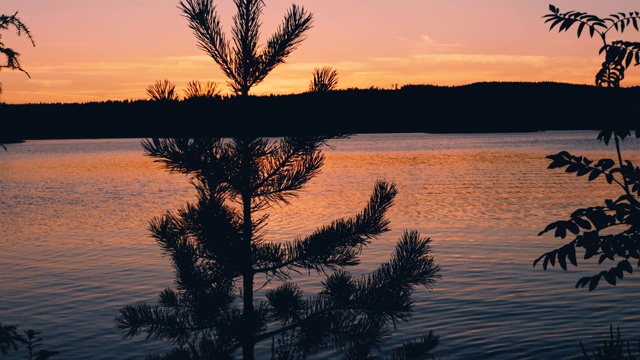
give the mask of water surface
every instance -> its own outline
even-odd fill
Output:
[[[395,182],[400,191],[389,213],[392,230],[377,239],[363,252],[361,265],[353,272],[366,273],[388,259],[403,229],[415,229],[432,240],[434,257],[443,275],[433,290],[419,289],[415,295],[415,315],[408,323],[402,323],[383,346],[383,356],[405,340],[432,330],[442,339],[434,354],[441,359],[580,359],[579,340],[594,348],[607,335],[611,322],[630,338],[640,336],[639,312],[634,301],[640,290],[635,273],[615,287],[604,284],[593,292],[573,288],[577,279],[602,269],[582,262],[569,270],[532,268],[534,258],[567,242],[549,235],[536,236],[548,223],[568,217],[576,208],[599,205],[607,198],[617,198],[619,190],[603,181],[590,182],[559,170],[548,170],[545,156],[563,150],[593,158],[614,157],[614,150],[597,141],[595,131],[504,134],[362,134],[331,142],[321,174],[312,180],[291,206],[273,209],[265,236],[272,241],[293,240],[336,218],[353,215],[364,207],[377,178]],[[140,301],[156,302],[159,291],[174,284],[171,265],[147,231],[149,220],[196,198],[186,176],[168,173],[143,153],[139,139],[97,139],[93,140],[41,140],[9,145],[0,157],[0,322],[40,331],[47,347],[62,352],[54,359],[143,359],[145,354],[162,352],[166,345],[139,337],[124,341],[112,321],[121,307]],[[309,294],[318,289],[320,278],[306,275],[295,278]],[[640,153],[639,142],[630,138],[623,143],[623,151],[635,160]],[[267,345],[257,352],[268,358]],[[21,352],[6,359],[23,358]]]

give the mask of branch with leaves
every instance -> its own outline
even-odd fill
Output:
[[[576,284],[576,288],[588,286],[590,291],[595,289],[603,277],[610,285],[615,285],[619,279],[623,279],[625,273],[631,274],[634,270],[629,260],[636,259],[640,268],[640,187],[640,169],[628,160],[623,160],[620,148],[620,141],[630,136],[630,131],[601,131],[597,137],[608,145],[611,139],[615,140],[618,163],[612,159],[602,159],[596,162],[584,157],[574,156],[565,151],[546,157],[551,160],[549,169],[564,168],[566,173],[574,173],[578,176],[587,176],[588,181],[593,181],[603,176],[608,184],[617,184],[624,193],[614,200],[606,199],[603,206],[595,206],[579,209],[573,212],[568,220],[561,220],[549,224],[538,236],[554,230],[554,236],[564,239],[568,234],[576,235],[574,239],[560,248],[545,253],[533,262],[534,267],[542,260],[542,267],[546,270],[549,265],[553,266],[557,263],[563,270],[567,270],[567,261],[574,266],[578,266],[576,252],[577,247],[584,249],[584,259],[597,258],[598,265],[608,261],[614,262],[615,265],[594,275],[581,278]],[[640,135],[636,130],[636,138]]]
[[[43,349],[39,349],[42,345],[42,338],[37,335],[41,334],[31,329],[24,331],[25,336],[19,334],[15,325],[3,325],[0,322],[0,354],[4,356],[11,350],[17,351],[21,344],[26,347],[27,353],[26,359],[31,360],[46,360],[60,353],[59,351],[54,351]]]
[[[14,27],[18,36],[25,35],[28,37],[34,47],[35,43],[30,31],[27,27],[17,16],[18,12],[16,12],[12,15],[8,15],[0,14],[0,30],[7,30],[11,27]],[[0,54],[4,55],[6,59],[6,64],[0,64],[0,70],[7,68],[11,70],[17,70],[25,73],[29,77],[30,77],[29,73],[22,68],[19,59],[20,54],[14,50],[5,46],[2,40],[2,34],[0,31]],[[2,83],[0,83],[0,95],[3,92]],[[8,149],[3,144],[0,144],[5,151]]]
[[[30,31],[22,21],[17,16],[17,12],[12,15],[8,15],[0,14],[0,30],[8,30],[10,26],[14,27],[18,36],[23,34],[27,36],[33,46],[35,46],[35,43]],[[30,77],[27,71],[23,69],[19,61],[19,53],[10,48],[7,48],[2,41],[2,35],[0,32],[0,53],[6,57],[6,64],[0,65],[0,69],[5,68],[22,71],[29,77]]]
[[[583,12],[571,11],[561,13],[559,8],[549,4],[550,13],[543,16],[545,23],[550,23],[549,31],[557,27],[559,32],[567,31],[576,24],[578,39],[586,29],[592,38],[597,34],[601,39],[603,44],[599,50],[599,54],[605,54],[605,60],[595,78],[596,86],[607,87],[620,87],[620,81],[624,79],[625,70],[633,63],[634,66],[640,64],[640,43],[620,40],[607,43],[607,34],[613,30],[623,33],[627,29],[633,27],[636,31],[640,31],[639,27],[640,15],[639,11],[621,12],[615,13],[603,18]]]

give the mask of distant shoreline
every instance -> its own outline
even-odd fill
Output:
[[[536,83],[517,82],[511,83],[488,82],[452,87],[425,85],[407,85],[397,90],[375,89],[356,89],[338,90],[324,93],[239,97],[225,97],[208,101],[177,101],[164,103],[145,100],[131,101],[111,101],[76,104],[0,104],[0,111],[6,119],[15,119],[1,137],[10,140],[85,138],[203,137],[274,136],[317,134],[390,133],[411,132],[444,133],[530,132],[553,130],[597,130],[613,126],[633,129],[636,125],[634,105],[640,95],[640,87],[618,89],[550,82]]]
[[[3,139],[5,138],[0,138],[0,144],[4,144],[5,145],[9,144],[22,143],[26,141],[25,139],[19,139],[11,138]]]

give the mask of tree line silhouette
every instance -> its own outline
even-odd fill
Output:
[[[633,103],[640,95],[640,87],[626,88],[604,88],[592,86],[549,82],[535,83],[517,83],[485,82],[459,86],[405,85],[398,90],[382,89],[349,89],[286,95],[254,96],[222,96],[218,98],[161,102],[147,100],[41,104],[0,104],[0,110],[7,118],[24,119],[3,130],[4,137],[19,139],[74,138],[127,138],[183,136],[232,136],[244,134],[263,136],[280,136],[301,134],[434,132],[439,133],[509,132],[558,130],[598,130],[602,128],[602,119],[615,116],[621,126],[633,126],[635,111],[633,107],[622,105]],[[614,116],[611,104],[617,104]]]

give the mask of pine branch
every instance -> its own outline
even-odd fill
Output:
[[[315,299],[302,300],[302,293],[293,285],[271,291],[269,299],[275,318],[284,322],[282,327],[256,336],[256,342],[299,328],[296,350],[305,354],[311,354],[330,344],[341,350],[357,353],[362,353],[378,347],[383,336],[388,330],[390,321],[395,327],[398,320],[407,320],[413,314],[411,296],[416,286],[423,286],[430,289],[439,277],[439,269],[430,255],[430,238],[421,238],[416,231],[406,231],[396,246],[395,252],[390,261],[382,265],[372,273],[359,279],[354,279],[352,275],[345,271],[338,271],[327,277],[323,283],[324,289]]]
[[[296,191],[302,189],[307,182],[319,173],[324,161],[324,157],[319,149],[331,136],[311,136],[309,137],[286,137],[279,141],[278,145],[273,147],[261,161],[262,168],[261,179],[257,182],[254,194],[256,200],[253,209],[257,211],[274,203],[280,203],[289,204],[288,198],[297,196]]]
[[[324,226],[303,240],[296,243],[290,253],[295,255],[294,266],[320,271],[324,267],[334,270],[336,266],[342,267],[355,265],[359,263],[357,256],[362,248],[373,238],[389,230],[389,221],[386,217],[387,210],[392,206],[393,200],[397,193],[395,185],[381,181],[377,181],[374,192],[367,206],[361,213],[350,219],[342,219],[334,221],[328,226]]]
[[[13,325],[3,325],[0,322],[0,354],[6,355],[10,349],[17,350],[19,345],[24,341],[20,335],[17,331],[17,327]]]
[[[303,8],[293,4],[287,13],[282,23],[269,40],[262,56],[261,66],[263,67],[261,75],[263,79],[273,69],[278,65],[284,62],[285,58],[291,54],[305,38],[305,33],[312,27],[313,21],[313,15]]]
[[[251,87],[261,81],[258,74],[260,67],[258,55],[258,49],[260,18],[264,5],[263,0],[234,0],[238,12],[233,16],[232,38],[235,45],[233,50],[235,59],[233,69],[235,76],[238,81],[235,85],[235,93],[241,93],[247,92]]]
[[[353,291],[356,302],[364,311],[381,317],[385,322],[389,320],[396,324],[397,320],[407,320],[412,312],[412,305],[411,296],[416,286],[422,286],[430,290],[440,276],[439,274],[440,267],[434,263],[433,257],[429,255],[431,239],[427,238],[421,238],[417,231],[405,231],[400,242],[396,245],[395,252],[390,260],[382,265],[370,275],[355,282],[355,287]]]
[[[114,319],[117,328],[125,331],[123,335],[123,339],[132,338],[142,333],[146,333],[146,338],[163,339],[172,339],[179,344],[183,344],[187,342],[190,336],[186,334],[194,330],[202,330],[192,328],[176,317],[173,311],[171,311],[144,303],[133,305],[128,305],[121,309]]]
[[[179,6],[185,18],[189,21],[189,25],[198,41],[198,47],[210,55],[213,59],[220,67],[223,72],[233,83],[239,80],[233,71],[232,60],[230,56],[230,46],[222,30],[215,6],[212,1],[204,0],[181,0]]]
[[[256,268],[255,273],[283,272],[285,269],[300,268],[322,272],[326,269],[334,270],[340,267],[352,266],[359,264],[358,255],[362,248],[373,238],[389,230],[389,221],[385,216],[387,211],[392,204],[397,191],[394,184],[390,184],[383,181],[378,181],[374,189],[374,193],[363,211],[352,218],[333,221],[330,225],[322,227],[304,239],[283,245],[286,256],[267,267]],[[272,251],[282,252],[281,248]]]
[[[429,352],[436,348],[439,343],[439,336],[435,335],[431,330],[430,332],[417,339],[410,340],[402,344],[401,347],[397,348],[392,355],[391,360],[420,360],[429,358],[433,358],[433,355]]]

